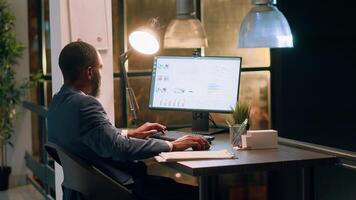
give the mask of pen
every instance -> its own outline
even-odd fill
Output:
[[[247,122],[248,124],[248,119],[245,119],[243,123],[241,125],[237,132],[233,137],[233,144],[237,144],[239,143],[241,139],[241,135],[243,135],[243,134],[246,130]]]
[[[230,127],[231,127],[231,125],[228,120],[225,120],[226,124]]]

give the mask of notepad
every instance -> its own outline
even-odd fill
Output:
[[[227,150],[220,150],[218,151],[192,151],[172,152],[163,152],[159,154],[159,155],[155,157],[156,161],[161,162],[183,161],[196,160],[200,160],[221,159],[230,159],[234,158],[234,155]]]

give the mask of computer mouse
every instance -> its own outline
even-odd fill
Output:
[[[210,148],[210,146],[207,147],[203,149],[199,149],[199,150],[193,147],[193,149],[192,147],[193,151],[200,151],[209,150]]]
[[[211,141],[215,139],[215,137],[214,136],[204,135],[203,138],[206,139],[211,145]]]

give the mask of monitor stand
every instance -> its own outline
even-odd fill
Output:
[[[193,112],[192,115],[192,126],[193,127],[189,128],[178,129],[185,132],[193,133],[192,134],[211,135],[218,133],[224,132],[226,130],[222,128],[215,128],[209,127],[209,113],[207,112]]]

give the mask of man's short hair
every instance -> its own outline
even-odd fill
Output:
[[[95,48],[91,45],[85,42],[79,41],[75,42],[72,42],[66,45],[62,50],[59,56],[59,65],[63,75],[64,80],[67,81],[73,82],[77,80],[82,72],[86,70],[89,67],[98,67],[99,63],[97,52]]]

